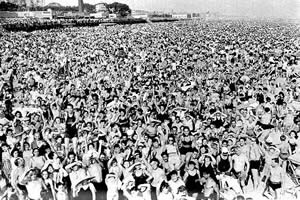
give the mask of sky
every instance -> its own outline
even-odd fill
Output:
[[[102,2],[111,3],[116,1],[122,3],[126,3],[131,9],[136,10],[158,11],[171,12],[212,12],[216,12],[227,15],[246,16],[267,17],[288,18],[296,18],[300,19],[300,0],[84,0],[84,3],[96,4]],[[45,0],[46,6],[48,3],[55,2],[59,3],[63,5],[78,5],[78,0]]]

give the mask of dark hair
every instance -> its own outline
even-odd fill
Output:
[[[237,200],[245,200],[245,197],[241,195],[236,196],[234,199]]]
[[[50,152],[48,155],[48,158],[52,160],[54,156],[54,152]]]
[[[172,175],[178,175],[177,171],[175,170],[174,170],[170,172],[169,174],[170,178]]]
[[[13,156],[13,155],[16,151],[18,154],[18,158],[20,155],[20,151],[18,149],[14,148],[11,152],[11,156]]]
[[[160,186],[160,191],[161,193],[164,188],[169,188],[170,187],[168,183],[165,181],[163,181]]]
[[[272,160],[276,161],[275,162],[275,163],[279,163],[279,158],[273,158]]]
[[[155,162],[157,162],[159,164],[160,163],[158,159],[154,158],[150,160],[150,163]]]
[[[192,165],[196,166],[196,163],[194,161],[190,161],[188,164],[188,165]]]
[[[168,156],[168,153],[166,152],[162,152],[161,154],[162,158],[164,155]]]
[[[68,157],[72,155],[74,155],[76,158],[76,154],[75,153],[71,151],[71,152],[68,153]]]
[[[185,186],[183,185],[179,187],[177,193],[183,192],[187,190]]]

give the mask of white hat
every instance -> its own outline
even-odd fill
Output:
[[[76,183],[75,188],[79,185],[85,183],[83,182],[88,182],[94,179],[96,177],[94,176],[88,176],[90,177],[85,177],[81,179],[81,180]]]

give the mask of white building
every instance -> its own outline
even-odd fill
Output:
[[[91,13],[90,16],[95,18],[99,18],[97,19],[102,18],[107,18],[108,17],[108,13],[100,12],[96,13]]]
[[[139,10],[133,10],[131,14],[132,17],[135,18],[140,18],[145,19],[149,18],[149,13],[147,11]]]
[[[99,2],[101,3],[98,3],[95,5],[96,13],[93,13],[89,15],[96,18],[106,18],[110,15],[109,14],[108,8],[107,8],[105,3]]]
[[[179,19],[187,19],[188,18],[188,14],[184,13],[180,13],[182,14],[172,14],[172,18]]]
[[[96,12],[108,12],[108,10],[106,6],[106,4],[101,2],[102,3],[97,3],[95,6]]]

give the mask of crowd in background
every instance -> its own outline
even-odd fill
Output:
[[[208,22],[190,21],[188,22],[165,23],[102,27],[80,27],[22,32],[3,32],[0,41],[1,68],[0,89],[1,108],[0,115],[0,157],[1,161],[0,190],[0,199],[61,200],[75,199],[140,200],[179,200],[200,199],[210,200],[255,199],[246,195],[251,190],[268,198],[279,199],[288,187],[286,170],[289,156],[300,154],[298,134],[300,130],[299,39],[296,25],[257,21],[214,21]]]

